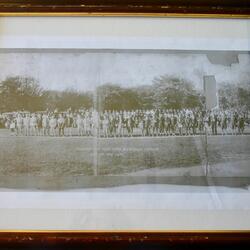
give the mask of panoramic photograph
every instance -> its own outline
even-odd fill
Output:
[[[59,189],[118,186],[140,184],[208,185],[213,184],[231,186],[250,185],[250,56],[249,52],[225,51],[161,51],[61,50],[0,50],[0,188],[24,188]]]

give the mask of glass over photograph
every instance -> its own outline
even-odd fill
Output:
[[[213,185],[236,187],[242,187],[250,185],[250,52],[228,51],[189,51],[119,50],[35,49],[19,49],[13,50],[1,49],[0,57],[0,188],[54,189],[58,190],[75,188],[116,187],[139,184],[164,184],[206,186]]]

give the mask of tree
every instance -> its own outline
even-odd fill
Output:
[[[22,110],[32,111],[43,110],[44,108],[44,94],[43,90],[35,80],[34,78],[26,77],[22,77],[16,76],[18,77],[8,77],[0,83],[0,110],[3,112]]]
[[[106,85],[99,86],[97,89],[97,105],[99,110],[132,110],[139,109],[141,106],[141,102],[140,97],[134,89],[127,88],[123,88],[117,85],[111,84],[104,84]]]
[[[238,84],[234,84],[224,83],[225,84],[221,84],[221,85],[218,92],[219,94],[219,99],[220,107],[224,109],[234,108],[241,107],[245,107],[250,110],[250,90],[249,85]]]
[[[171,77],[166,75],[153,79],[154,98],[154,104],[155,108],[166,109],[173,109],[192,108],[199,107],[202,105],[201,101],[201,97],[199,93],[195,90],[192,84],[186,80],[175,77]]]
[[[46,103],[47,108],[52,109],[50,108],[54,109],[57,108],[57,109],[62,111],[66,110],[70,108],[73,110],[75,110],[83,108],[89,109],[89,108],[93,107],[93,99],[91,94],[89,93],[78,92],[78,91],[72,89],[68,89],[60,92],[57,92],[54,96],[49,94],[48,96],[49,96],[48,100]]]
[[[141,86],[137,88],[136,87],[136,92],[140,99],[140,104],[141,102],[140,109],[148,110],[146,109],[153,109],[155,105],[154,104],[154,97],[155,91],[153,87],[152,89],[152,85],[149,86],[147,85],[143,86]]]
[[[244,107],[248,110],[250,110],[250,89],[249,87],[247,88],[239,87],[238,89],[238,93],[239,103],[238,101],[239,106]],[[248,87],[249,85],[250,85],[249,83]]]

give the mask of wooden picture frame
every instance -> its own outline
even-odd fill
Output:
[[[232,231],[228,232],[195,231],[179,232],[174,231],[170,232],[159,232],[155,231],[141,232],[128,232],[122,231],[118,232],[114,231],[60,231],[40,231],[12,232],[0,232],[0,247],[7,249],[42,249],[41,247],[48,249],[100,249],[167,249],[209,249],[212,247],[217,247],[221,249],[238,249],[238,247],[245,247],[249,246],[249,232]]]
[[[148,249],[163,249],[166,247],[177,249],[187,246],[191,248],[196,247],[221,246],[228,247],[250,244],[250,231],[163,231],[60,231],[14,231],[2,230],[0,233],[0,248],[5,247],[19,247],[36,249],[36,247],[43,245],[49,248],[60,247],[60,249],[66,249],[85,246],[88,249],[98,248],[103,249],[111,248],[112,249],[136,249],[139,245],[142,250],[144,246]],[[217,18],[250,18],[250,2],[246,0],[141,0],[74,0],[70,1],[62,0],[12,0],[10,1],[1,1],[0,6],[0,16],[129,16],[172,17],[194,17]]]
[[[187,0],[189,1],[181,0],[122,0],[118,1],[112,0],[74,0],[70,1],[60,0],[45,1],[39,0],[13,0],[11,1],[1,1],[0,6],[0,11],[1,15],[61,15],[78,16],[76,15],[112,16],[179,16],[186,15],[184,16],[205,17],[249,17],[250,11],[250,3],[246,0],[197,0]]]

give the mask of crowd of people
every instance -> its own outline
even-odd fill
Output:
[[[52,112],[38,112],[34,113],[26,112],[16,112],[0,114],[0,122],[11,131],[12,135],[23,136],[89,136],[112,137],[147,136],[173,136],[196,135],[200,134],[217,135],[217,134],[224,135],[232,134],[233,135],[246,133],[245,127],[249,125],[249,116],[248,112],[240,110],[221,110],[217,109],[210,111],[205,111],[200,109],[164,110],[157,109],[153,110],[114,111],[108,111],[98,112],[95,110],[91,109],[89,110],[84,110],[60,112],[56,111]]]

